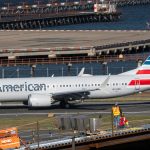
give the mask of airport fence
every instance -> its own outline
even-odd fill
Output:
[[[102,65],[97,65],[93,66],[87,65],[84,67],[84,65],[82,65],[78,67],[69,67],[64,65],[60,66],[59,65],[57,69],[57,66],[50,67],[46,66],[38,67],[35,68],[31,66],[23,67],[6,67],[0,68],[0,78],[10,78],[31,77],[43,77],[60,76],[74,76],[78,75],[82,68],[83,66],[85,69],[84,73],[86,74],[97,75],[106,75],[111,74],[113,75],[121,73],[135,68],[136,64],[135,66],[118,66],[120,67],[113,66],[109,66],[105,64]]]
[[[111,112],[105,113],[107,114],[102,114],[98,112],[95,112],[87,114],[83,113],[73,114],[75,115],[67,114],[51,117],[43,116],[39,115],[39,117],[28,116],[16,116],[16,118],[10,118],[10,120],[16,119],[15,120],[17,121],[12,123],[14,124],[7,124],[7,127],[11,127],[16,125],[19,131],[19,136],[23,142],[28,143],[32,143],[47,140],[57,139],[74,135],[85,135],[88,133],[92,133],[96,134],[99,132],[104,133],[108,131],[111,132],[112,128],[112,123]],[[127,119],[129,123],[129,125],[123,128],[113,129],[115,133],[115,131],[120,131],[123,129],[129,130],[133,130],[137,128],[146,127],[149,123],[150,125],[150,117],[148,112],[142,113],[138,113],[130,112],[132,113],[126,112],[124,112],[125,116]],[[27,123],[21,124],[21,120],[25,122]],[[95,124],[94,128],[91,123]],[[29,120],[32,118],[33,121]],[[96,122],[94,121],[96,118]],[[20,125],[19,123],[20,120]]]

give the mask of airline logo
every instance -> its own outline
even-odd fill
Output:
[[[136,75],[137,74],[150,74],[150,55],[146,60],[141,67],[141,69],[137,71]]]
[[[4,85],[0,85],[0,92],[13,92],[28,91],[46,91],[47,89],[48,87],[49,89],[49,85],[47,85],[43,83],[30,84],[27,82],[22,83],[24,84],[13,84],[15,85],[8,84]]]

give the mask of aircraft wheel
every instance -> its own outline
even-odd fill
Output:
[[[62,101],[60,103],[61,108],[66,108],[66,109],[70,108],[70,104],[68,102]]]
[[[66,103],[65,106],[66,109],[69,109],[70,108],[70,104],[68,103]]]

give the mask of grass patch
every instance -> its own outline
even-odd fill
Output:
[[[19,116],[4,118],[0,120],[0,129],[3,129],[12,127],[16,127],[20,130],[18,131],[31,130],[36,130],[37,128],[37,120],[39,123],[39,128],[45,130],[57,130],[58,125],[57,123],[57,119],[54,117],[49,118],[45,115],[38,115],[34,116]],[[150,124],[150,115],[148,114],[125,114],[129,122],[129,126],[132,127],[140,126],[146,124]],[[110,129],[111,127],[111,115],[109,114],[104,114],[100,116],[96,115],[90,115],[89,118],[99,117],[101,121],[100,128],[102,130]]]
[[[150,124],[150,116],[148,113],[147,115],[139,114],[141,115],[137,114],[125,114],[125,116],[127,119],[129,123],[129,127],[138,127],[146,124]],[[112,125],[111,119],[111,115],[103,115],[101,119],[101,129],[105,130],[107,129],[111,129]]]
[[[17,127],[19,130],[34,129],[32,130],[36,129],[37,125],[37,121],[39,122],[39,126],[42,130],[43,128],[46,129],[52,129],[56,127],[56,119],[54,118],[49,118],[46,116],[34,115],[36,116],[18,116],[3,118],[0,120],[0,129],[8,128],[13,127]]]

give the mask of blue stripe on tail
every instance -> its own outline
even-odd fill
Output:
[[[148,57],[143,64],[144,65],[150,65],[150,56],[148,56]]]
[[[145,60],[144,65],[150,65],[150,61],[146,61]]]
[[[145,60],[149,60],[150,62],[150,56]]]

